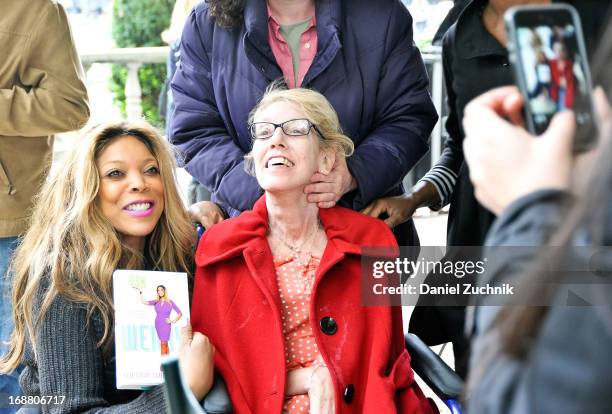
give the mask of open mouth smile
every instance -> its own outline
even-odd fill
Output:
[[[279,167],[293,167],[294,163],[290,160],[282,156],[275,156],[268,159],[268,160],[265,165],[266,168]]]
[[[146,217],[152,214],[155,203],[152,201],[142,201],[138,200],[140,201],[133,202],[125,206],[123,209],[128,215],[135,217]]]

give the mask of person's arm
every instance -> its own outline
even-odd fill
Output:
[[[387,50],[376,95],[376,111],[374,115],[372,132],[357,146],[354,154],[347,159],[348,169],[358,185],[351,204],[353,209],[360,210],[398,184],[428,149],[428,138],[437,120],[437,114],[427,90],[429,83],[426,71],[419,51],[413,42],[412,19],[406,8],[399,2],[394,2],[387,30],[386,42],[384,46]]]
[[[40,14],[40,18],[23,51],[24,61],[23,68],[16,76],[16,84],[9,88],[0,89],[0,136],[14,136],[33,137],[42,136],[79,129],[87,122],[90,112],[85,84],[85,78],[79,57],[76,51],[65,12],[62,6],[54,2],[46,2],[47,6],[35,12]]]
[[[449,203],[464,159],[462,147],[462,132],[460,126],[461,121],[458,115],[456,107],[456,95],[453,88],[454,80],[452,67],[453,61],[456,25],[448,31],[443,40],[442,57],[444,76],[447,94],[447,104],[449,112],[445,125],[448,136],[444,144],[442,153],[439,160],[412,190],[413,197],[419,201],[419,206],[427,206],[434,210],[438,210]],[[435,192],[431,190],[435,187]]]
[[[66,396],[63,404],[43,406],[43,412],[53,414],[86,413],[122,414],[127,413],[137,414],[158,413],[166,413],[166,407],[163,386],[157,386],[143,393],[129,403],[110,406],[104,396],[117,390],[104,389],[104,363],[102,351],[97,345],[98,338],[94,331],[94,324],[88,321],[86,308],[65,299],[61,296],[57,296],[44,316],[38,328],[38,334],[35,342],[36,360],[38,368],[38,377],[41,396]]]
[[[516,282],[535,261],[539,256],[540,250],[536,247],[546,245],[550,238],[558,228],[564,217],[571,202],[571,198],[567,192],[552,189],[533,192],[513,202],[494,223],[488,234],[486,245],[483,256],[488,259],[486,272],[479,280],[479,285],[503,286],[503,284]],[[498,306],[478,306],[475,310],[474,329],[477,335],[483,334],[491,328],[502,308]],[[486,297],[477,302],[480,305],[488,303]]]
[[[173,324],[179,321],[183,315],[180,309],[173,300],[172,302],[171,300],[172,307],[174,311],[175,311],[177,315],[176,315],[175,319],[171,320],[170,324],[171,323]]]
[[[285,393],[286,397],[308,394],[311,408],[311,412],[326,413],[333,412],[334,402],[334,391],[333,382],[329,370],[321,360],[309,367],[293,369],[287,373]]]
[[[466,134],[463,147],[476,197],[480,203],[498,216],[489,232],[484,258],[488,260],[485,273],[477,280],[482,285],[500,285],[504,282],[515,281],[532,262],[539,252],[533,246],[547,245],[548,236],[562,223],[558,201],[559,195],[568,192],[571,186],[574,157],[572,150],[575,122],[573,115],[567,112],[556,114],[546,132],[536,138],[521,127],[522,119],[523,98],[516,87],[510,86],[494,89],[474,99],[466,108],[463,124]],[[497,315],[499,308],[477,307],[475,320],[478,331],[486,331]],[[494,304],[488,297],[479,297],[479,303]],[[528,248],[513,249],[506,246],[523,246]]]
[[[500,306],[486,306],[490,299],[485,297],[478,300],[477,305],[470,308],[466,321],[469,331],[472,335],[471,344],[472,354],[470,371],[474,378],[468,404],[470,413],[516,413],[533,412],[534,408],[533,403],[543,397],[536,392],[533,384],[543,381],[563,381],[562,376],[547,379],[544,370],[557,373],[559,360],[550,357],[539,360],[533,358],[519,359],[500,353],[494,358],[490,358],[494,349],[500,345],[498,340],[492,341],[496,326],[496,322],[504,307]],[[520,279],[531,266],[538,260],[539,246],[544,245],[558,228],[566,212],[568,197],[567,193],[557,190],[542,190],[527,195],[517,200],[504,211],[493,224],[488,236],[483,257],[488,258],[486,273],[480,276],[479,285],[501,286],[505,283],[513,283]],[[551,385],[552,393],[548,393],[545,399],[560,390]],[[531,368],[526,364],[530,361],[538,365],[538,369]],[[485,369],[481,368],[483,363],[487,364]],[[521,248],[515,246],[534,246]],[[556,350],[548,354],[555,355]]]
[[[173,320],[171,320],[172,325],[173,324],[179,321],[182,317],[183,316],[181,312],[178,312],[176,318]]]
[[[189,16],[184,28],[181,42],[180,63],[171,84],[175,107],[171,127],[172,134],[171,139],[184,156],[183,164],[187,171],[206,187],[214,193],[216,198],[224,206],[239,212],[250,209],[262,193],[255,178],[245,172],[243,157],[245,153],[234,141],[228,132],[218,111],[213,83],[211,77],[210,51],[206,50],[205,43],[213,43],[207,37],[211,36],[213,22],[206,16],[207,12],[196,8]]]
[[[188,211],[189,216],[192,222],[201,224],[207,230],[215,224],[220,222],[227,218],[225,212],[215,203],[211,201],[200,201],[189,206]]]
[[[149,301],[144,299],[142,295],[142,291],[139,290],[140,299],[143,304],[146,305],[155,305],[156,301],[155,300]]]
[[[428,181],[420,180],[413,188],[411,192],[399,196],[387,197],[376,200],[361,212],[376,218],[379,218],[385,214],[389,217],[384,218],[384,222],[391,228],[403,223],[412,217],[417,208],[427,206],[429,206],[437,200],[439,201],[438,192],[433,184]]]

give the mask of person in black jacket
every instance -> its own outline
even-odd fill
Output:
[[[432,45],[441,45],[444,36],[447,31],[457,20],[465,8],[470,2],[472,0],[454,0],[454,4],[447,14],[447,15],[436,32],[432,41]]]
[[[496,87],[514,84],[514,78],[507,54],[503,14],[511,6],[521,4],[543,4],[552,2],[544,0],[473,0],[463,11],[457,21],[447,32],[443,41],[443,66],[448,97],[449,115],[445,125],[448,135],[438,162],[406,195],[380,199],[366,208],[363,212],[377,217],[384,213],[389,216],[385,221],[392,227],[411,217],[417,208],[426,206],[436,211],[450,203],[447,233],[447,250],[445,261],[478,260],[487,233],[496,216],[476,200],[462,149],[464,133],[461,123],[467,103],[479,95]],[[452,341],[455,355],[455,369],[461,376],[466,377],[469,357],[469,342],[464,332],[465,305],[470,297],[447,301],[447,297],[431,301],[419,300],[410,320],[409,330],[419,336],[429,345]],[[586,32],[587,44],[592,45],[604,22],[606,3],[599,0],[563,1],[574,5],[581,16]],[[457,282],[454,277],[447,278],[431,273],[426,283],[443,285],[447,282]]]

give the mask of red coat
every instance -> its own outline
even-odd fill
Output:
[[[573,109],[575,100],[576,83],[573,68],[573,62],[569,59],[564,59],[564,69],[560,71],[558,64],[561,61],[558,59],[552,59],[549,63],[551,71],[551,97],[556,103],[559,98],[560,81],[561,77],[565,77],[566,81],[566,89],[564,103],[565,109]]]
[[[265,200],[262,196],[252,210],[216,225],[205,233],[196,253],[196,270],[193,303],[191,313],[193,328],[209,337],[216,348],[215,367],[224,376],[236,414],[281,414],[284,397],[285,379],[284,339],[282,331],[280,297],[272,254],[266,239],[268,221]],[[319,210],[320,219],[329,240],[315,276],[310,313],[313,332],[320,352],[330,370],[335,389],[336,414],[360,413],[375,414],[432,412],[432,407],[414,381],[408,354],[404,347],[401,307],[364,307],[361,303],[360,246],[396,246],[395,238],[383,222],[341,207]]]

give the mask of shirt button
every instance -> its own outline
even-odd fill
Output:
[[[354,385],[350,384],[345,388],[343,395],[343,398],[346,403],[349,404],[353,401],[354,397],[355,391]]]
[[[327,335],[334,335],[337,331],[337,324],[335,320],[331,317],[325,317],[321,319],[320,324],[321,331]]]
[[[309,42],[305,43],[304,47],[307,49],[311,48],[309,47],[311,46]]]

